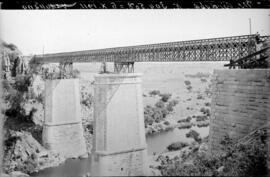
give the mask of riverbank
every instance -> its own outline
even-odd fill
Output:
[[[156,176],[163,176],[164,174],[162,172],[163,169],[165,164],[167,165],[176,161],[181,162],[181,164],[190,164],[192,163],[192,159],[191,157],[193,153],[198,153],[203,154],[207,153],[208,147],[208,143],[207,145],[208,138],[204,138],[201,143],[196,142],[194,141],[186,146],[179,150],[169,151],[158,154],[157,154],[150,156],[149,157],[149,164],[151,169],[153,169],[152,171],[156,172],[155,175]]]

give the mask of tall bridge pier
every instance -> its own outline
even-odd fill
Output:
[[[141,74],[131,73],[120,74],[104,74],[95,76],[94,97],[94,142],[92,151],[91,174],[94,176],[139,176],[147,174],[147,148],[145,136],[142,95],[141,86]]]
[[[68,158],[77,157],[81,156],[86,154],[86,146],[83,135],[83,129],[81,120],[80,115],[80,104],[79,79],[56,79],[54,80],[46,80],[45,87],[45,118],[42,137],[44,146],[48,149],[61,154]]]

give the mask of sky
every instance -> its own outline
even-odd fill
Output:
[[[250,34],[249,19],[251,19],[251,27],[252,33],[258,32],[262,35],[270,35],[270,9],[210,9],[206,10],[200,9],[175,9],[167,10],[162,10],[0,10],[0,38],[6,42],[15,44],[24,55],[36,54],[49,53],[65,52],[116,47],[147,44],[211,38],[218,37],[223,37]]]

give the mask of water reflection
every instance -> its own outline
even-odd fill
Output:
[[[52,168],[48,168],[41,171],[37,173],[31,175],[31,176],[36,177],[83,177],[81,176],[88,174],[86,173],[90,173],[91,158],[90,157],[86,159],[69,159],[63,164],[57,167]]]

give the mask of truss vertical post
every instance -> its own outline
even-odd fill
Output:
[[[114,62],[114,72],[117,73],[134,73],[134,62]]]

